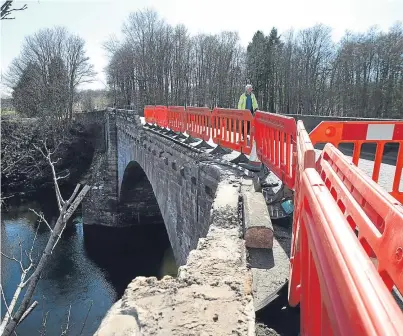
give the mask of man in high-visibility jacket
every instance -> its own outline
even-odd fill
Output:
[[[252,91],[253,90],[252,85],[248,84],[245,88],[245,93],[243,93],[240,97],[238,104],[238,109],[247,109],[251,111],[251,112],[253,116],[254,112],[258,109],[258,106],[256,98]]]
[[[258,109],[258,106],[256,98],[252,91],[253,90],[252,85],[248,84],[245,88],[245,93],[243,93],[240,97],[238,104],[238,109],[248,109],[254,116],[254,112]],[[250,134],[250,122],[247,122],[247,134]],[[243,128],[244,122],[242,122],[242,130]],[[243,139],[243,133],[240,138]]]

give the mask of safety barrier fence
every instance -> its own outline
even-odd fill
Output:
[[[155,114],[155,106],[147,105],[144,109],[144,115],[146,123],[151,124],[152,124],[156,123]]]
[[[169,128],[176,132],[187,132],[190,136],[199,138],[207,141],[211,139],[214,143],[250,155],[253,144],[253,117],[249,110],[245,110],[216,108],[211,112],[208,108],[190,107],[185,108],[178,106],[153,106],[147,105],[144,111],[146,123],[155,124],[161,127]]]
[[[175,132],[183,132],[186,130],[185,123],[185,111],[183,106],[169,106],[168,109],[168,127]]]
[[[266,112],[257,111],[254,118],[255,134],[255,139],[257,147],[257,152],[259,159],[285,183],[289,188],[293,189],[295,181],[296,153],[296,123],[294,118]]]
[[[166,106],[161,106],[157,105],[156,107],[155,105],[154,113],[156,124],[158,124],[160,127],[167,128],[169,123],[168,116],[168,110]]]
[[[207,142],[211,136],[211,113],[209,109],[205,107],[186,107],[186,130],[189,135],[193,137],[202,139]]]
[[[403,289],[403,236],[399,233],[403,232],[403,208],[399,202],[389,195],[373,181],[367,177],[336,148],[330,144],[326,145],[319,159],[316,163],[313,145],[300,120],[297,127],[298,140],[297,147],[298,167],[296,176],[295,207],[290,265],[289,302],[292,307],[300,303],[301,311],[301,335],[342,335],[346,334],[359,335],[400,335],[403,325],[403,315],[390,293],[394,285],[402,293]],[[371,258],[376,259],[377,269],[373,264]]]
[[[153,106],[147,105],[144,112],[147,123],[155,123],[162,127],[168,127],[176,132],[186,132],[190,135],[207,141],[211,138],[214,143],[250,155],[255,139],[258,158],[282,180],[289,188],[294,189],[296,172],[296,124],[293,118],[261,111],[256,111],[254,118],[248,110],[243,110],[216,108],[211,112],[208,108],[169,106]],[[320,143],[330,143],[337,146],[343,143],[350,143],[354,146],[352,161],[357,166],[360,158],[362,146],[366,144],[376,144],[376,149],[372,179],[378,183],[385,146],[391,143],[399,147],[397,154],[394,177],[390,194],[403,203],[403,190],[399,190],[403,172],[403,122],[375,121],[355,122],[321,122],[309,135],[313,145]]]
[[[215,108],[212,112],[211,118],[212,132],[212,140],[217,144],[246,154],[250,154],[253,140],[253,133],[248,140],[248,129],[253,128],[253,117],[249,110],[226,109],[220,108]]]
[[[367,142],[375,142],[377,146],[374,169],[378,169],[372,176],[376,182],[379,174],[379,168],[386,142],[395,142],[400,145],[394,182],[401,179],[402,143],[402,123],[392,123],[322,122],[309,136],[301,120],[296,124],[294,119],[279,115],[258,111],[253,118],[249,111],[216,108],[211,112],[205,108],[188,108],[177,113],[157,112],[156,106],[154,119],[147,114],[147,119],[184,130],[191,135],[205,140],[211,139],[217,144],[249,154],[251,146],[255,141],[259,159],[291,188],[295,187],[294,200],[295,205],[290,263],[289,302],[292,306],[301,305],[301,335],[400,335],[403,329],[403,315],[391,294],[393,286],[403,293],[403,206],[357,167],[362,145]],[[349,161],[335,146],[345,142],[354,143],[353,162]],[[315,159],[314,143],[327,142],[318,160]],[[383,132],[375,134],[376,125],[381,125]],[[366,126],[366,132],[358,128]],[[399,196],[394,188],[393,196]]]
[[[307,168],[302,172],[299,192],[298,213],[298,224],[297,244],[298,254],[292,255],[293,268],[290,277],[290,304],[300,303],[301,312],[301,335],[400,335],[403,327],[403,318],[402,313],[352,230],[347,220],[317,172],[314,168]],[[294,273],[299,270],[298,276]]]
[[[313,144],[322,143],[330,143],[337,147],[343,143],[350,143],[354,146],[352,158],[352,162],[358,166],[362,148],[364,144],[374,144],[376,148],[372,178],[376,183],[379,179],[384,152],[386,145],[393,144],[398,147],[397,156],[395,167],[395,171],[392,188],[390,194],[403,204],[403,190],[399,190],[402,177],[403,163],[403,122],[377,121],[353,122],[322,122],[309,134]]]

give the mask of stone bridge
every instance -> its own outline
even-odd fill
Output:
[[[144,127],[141,118],[132,111],[117,110],[104,113],[104,136],[106,147],[95,157],[92,169],[92,189],[82,205],[85,225],[100,225],[118,227],[148,223],[154,223],[161,212],[177,263],[183,266],[190,251],[196,248],[199,239],[206,236],[210,226],[212,205],[215,199],[218,186],[222,180],[229,179],[229,184],[235,187],[240,186],[233,181],[243,178],[250,179],[248,171],[232,163],[219,159],[184,140]],[[132,220],[129,224],[125,219],[127,214]]]
[[[275,194],[281,187],[281,182],[269,172],[260,172],[257,176],[240,165],[247,157],[236,152],[228,153],[218,146],[180,134],[145,125],[144,120],[135,111],[117,110],[108,111],[78,116],[90,122],[97,122],[102,125],[91,170],[86,178],[92,188],[83,203],[83,218],[85,230],[92,226],[121,227],[137,225],[154,225],[163,222],[179,269],[176,279],[168,276],[162,279],[138,277],[130,283],[123,296],[110,310],[98,330],[97,335],[123,335],[143,334],[170,335],[192,334],[197,335],[255,335],[255,313],[272,300],[277,292],[286,284],[289,273],[290,231],[272,223],[274,205],[267,205],[267,197],[275,199]],[[309,130],[313,129],[324,118],[308,116],[303,118]],[[265,192],[261,192],[261,181],[265,182]],[[107,241],[99,243],[107,246]]]
[[[251,173],[237,164],[236,154],[234,162],[218,148],[212,149],[205,143],[170,132],[158,130],[144,125],[143,119],[133,111],[115,110],[97,114],[96,120],[103,125],[91,170],[86,178],[93,186],[83,203],[84,231],[93,225],[120,227],[131,225],[154,225],[162,217],[174,254],[176,262],[180,267],[176,278],[166,277],[159,281],[155,278],[136,278],[129,286],[122,298],[112,308],[99,329],[98,335],[112,335],[119,325],[119,335],[133,335],[141,329],[143,334],[159,334],[182,335],[193,329],[194,334],[224,335],[233,333],[242,334],[254,334],[255,322],[255,311],[263,306],[268,294],[285,284],[288,272],[287,239],[283,239],[286,234],[280,229],[273,234],[273,227],[263,194],[255,191]],[[259,288],[253,283],[262,278],[270,279],[275,276],[277,281],[258,281],[265,286]],[[257,265],[263,259],[270,263],[270,268]],[[78,118],[92,118],[89,114]]]

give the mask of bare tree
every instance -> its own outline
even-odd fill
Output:
[[[0,20],[11,19],[15,19],[15,17],[9,17],[13,11],[20,11],[24,10],[28,8],[26,4],[19,8],[12,8],[12,4],[13,0],[8,0],[4,2],[1,7],[1,13]]]
[[[57,115],[60,119],[72,117],[73,106],[77,93],[77,89],[80,84],[92,81],[95,74],[93,67],[89,62],[89,58],[85,54],[85,43],[83,39],[69,33],[64,27],[57,27],[50,29],[43,29],[31,36],[26,37],[20,56],[13,61],[6,76],[6,81],[9,86],[14,89],[13,98],[18,102],[17,109],[24,104],[29,106],[26,110],[47,115]],[[32,104],[37,108],[32,109]],[[30,98],[28,103],[26,97]]]
[[[244,54],[239,42],[238,34],[233,32],[224,32],[218,35],[199,35],[192,38],[184,25],[171,26],[159,18],[156,12],[147,10],[132,13],[123,27],[124,40],[119,43],[114,37],[103,45],[108,52],[110,59],[107,69],[108,83],[115,103],[122,106],[134,101],[140,109],[146,104],[186,105],[207,106],[212,107],[216,106],[235,107],[239,92],[243,83],[244,65],[243,59]]]
[[[37,146],[34,147],[41,153],[48,163],[51,170],[59,212],[58,218],[53,228],[47,221],[42,213],[38,213],[34,210],[32,210],[47,227],[50,231],[50,237],[36,266],[32,255],[33,248],[36,238],[36,234],[31,248],[29,252],[24,252],[29,261],[28,266],[24,266],[22,245],[19,242],[20,252],[20,257],[8,256],[2,253],[2,255],[9,259],[19,263],[21,270],[21,279],[9,304],[5,300],[2,286],[1,290],[4,302],[7,310],[0,326],[0,335],[5,336],[10,335],[14,332],[16,328],[37,304],[36,302],[31,304],[32,298],[42,273],[47,265],[49,258],[56,246],[65,228],[68,221],[88,191],[90,187],[86,185],[82,188],[78,183],[70,197],[66,201],[62,196],[58,181],[64,177],[57,174],[55,168],[55,162],[52,157],[54,153],[48,147],[46,141],[43,141],[41,147]],[[21,300],[19,299],[24,289],[24,294]]]

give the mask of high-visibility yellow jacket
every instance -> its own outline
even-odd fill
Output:
[[[238,104],[238,109],[246,109],[246,95],[244,92],[240,97]],[[255,95],[252,93],[251,92],[252,104],[253,111],[254,111],[259,108],[258,107],[257,101]]]

